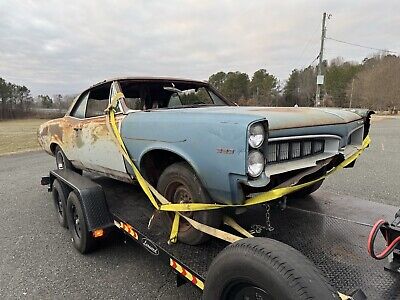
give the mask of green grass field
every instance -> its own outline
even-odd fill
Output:
[[[0,155],[9,153],[40,149],[37,139],[37,130],[41,123],[48,121],[44,119],[23,119],[21,120],[14,120],[0,121]]]

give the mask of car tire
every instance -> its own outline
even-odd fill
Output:
[[[72,239],[74,246],[80,253],[84,254],[93,251],[96,245],[96,242],[94,238],[87,228],[88,228],[82,207],[81,202],[75,192],[70,192],[67,201],[67,216],[68,226]]]
[[[308,196],[320,188],[324,180],[321,180],[309,186],[302,189],[291,194],[291,197],[298,198],[304,198]]]
[[[54,153],[56,160],[56,166],[58,170],[62,169],[66,169],[71,170],[77,173],[82,175],[82,170],[77,169],[72,165],[71,161],[67,158],[65,154],[62,150],[60,146],[56,146]]]
[[[290,300],[299,299],[340,299],[338,294],[330,285],[314,264],[298,251],[286,244],[267,238],[246,238],[232,244],[219,253],[212,263],[207,274],[203,296],[204,300],[219,299],[225,300],[246,299],[286,299]]]
[[[64,186],[56,179],[55,179],[52,186],[52,195],[58,222],[62,227],[66,228],[68,227],[67,223],[66,210],[67,205],[66,204],[66,200],[68,196],[68,192]]]
[[[174,203],[186,203],[190,202],[203,203],[211,203],[211,200],[194,171],[191,168],[187,163],[179,162],[169,166],[164,170],[159,179],[157,185],[157,190],[170,201]],[[178,235],[178,240],[183,243],[191,245],[197,245],[203,243],[211,237],[205,233],[198,231],[182,218],[180,218],[179,230]],[[203,224],[217,228],[221,225],[222,215],[220,211],[216,210],[209,210],[207,211],[187,212],[183,214]],[[171,228],[174,215],[173,213],[164,213],[163,217],[169,229]]]

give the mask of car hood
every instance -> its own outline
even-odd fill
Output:
[[[299,107],[252,107],[218,106],[211,107],[186,108],[178,109],[168,109],[169,112],[176,111],[186,114],[191,114],[195,115],[202,114],[216,114],[216,119],[222,120],[222,119],[226,120],[227,115],[235,115],[250,116],[264,118],[268,120],[270,130],[276,130],[292,128],[306,127],[337,124],[345,124],[362,118],[361,116],[355,113],[338,108],[321,108]]]

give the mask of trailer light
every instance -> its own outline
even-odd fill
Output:
[[[103,236],[104,234],[104,230],[102,229],[96,229],[98,230],[94,230],[92,233],[92,235],[94,238],[98,238]]]

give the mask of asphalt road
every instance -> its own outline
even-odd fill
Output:
[[[353,169],[345,169],[341,172],[334,174],[324,182],[321,191],[325,191],[334,193],[339,196],[344,195],[355,196],[366,200],[400,206],[400,117],[394,118],[384,118],[374,119],[371,127],[370,134],[372,141],[370,147],[360,156]]]
[[[40,176],[47,174],[48,170],[54,167],[53,158],[41,152],[27,153],[0,157],[0,197],[1,201],[0,222],[0,299],[27,298],[74,298],[83,299],[88,298],[173,299],[200,299],[200,292],[188,284],[177,289],[174,276],[170,268],[161,264],[143,249],[119,236],[112,238],[95,253],[85,256],[78,254],[72,246],[68,232],[59,226],[54,215],[50,194],[39,184]],[[327,180],[321,189],[315,193],[314,199],[318,201],[328,197],[345,197],[349,196],[400,206],[400,187],[399,183],[400,157],[400,118],[380,120],[374,123],[371,131],[372,145],[360,158],[354,169],[347,169]]]

